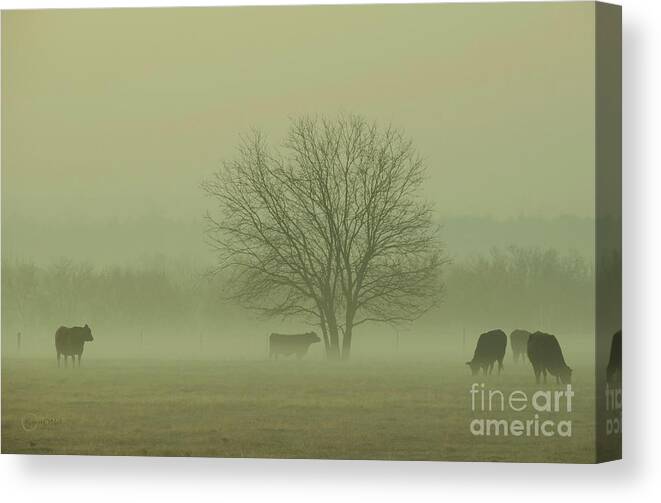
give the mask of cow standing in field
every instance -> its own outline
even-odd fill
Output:
[[[60,356],[64,355],[64,366],[67,367],[67,358],[71,355],[73,368],[75,367],[76,355],[78,356],[78,367],[80,367],[80,362],[85,342],[89,341],[93,341],[93,339],[90,327],[87,324],[83,327],[63,327],[58,328],[55,334],[55,345],[57,356],[58,368],[60,365]]]
[[[269,358],[275,358],[277,361],[278,355],[288,356],[294,354],[299,360],[306,354],[310,345],[321,340],[315,332],[309,332],[304,334],[282,334],[272,333],[269,338]]]
[[[608,365],[606,371],[607,381],[611,384],[616,384],[618,380],[621,380],[622,364],[622,333],[620,329],[614,334],[612,338],[609,359]]]
[[[545,385],[547,381],[547,372],[556,377],[557,383],[567,384],[571,383],[572,370],[566,363],[560,346],[555,336],[550,334],[543,333],[538,331],[530,335],[527,347],[527,353],[533,367],[537,384],[540,384],[540,376],[543,375],[543,381]]]
[[[501,330],[497,329],[481,334],[478,340],[474,354],[473,359],[465,364],[471,367],[472,375],[477,375],[481,368],[486,376],[487,373],[491,374],[496,360],[498,363],[498,375],[503,368],[503,360],[506,352],[507,338],[506,334]]]
[[[514,362],[517,363],[520,357],[523,361],[526,355],[528,339],[531,333],[525,330],[517,329],[510,334],[510,344],[513,356]]]

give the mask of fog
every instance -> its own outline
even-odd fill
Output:
[[[224,298],[225,279],[189,262],[169,260],[160,255],[154,255],[130,266],[95,266],[62,258],[42,266],[28,261],[5,259],[2,265],[2,329],[4,355],[52,356],[54,331],[57,327],[90,324],[96,339],[86,351],[92,357],[262,359],[267,357],[268,335],[272,332],[303,332],[320,329],[308,318],[265,318]],[[444,276],[445,292],[442,304],[415,322],[396,325],[364,324],[356,334],[356,357],[438,358],[470,353],[479,334],[494,327],[509,331],[516,328],[539,329],[561,334],[566,341],[573,339],[576,344],[589,346],[594,328],[594,264],[577,253],[560,253],[552,249],[524,247],[493,248],[487,254],[459,257],[447,266]],[[323,346],[312,346],[310,358],[323,358]],[[22,334],[20,352],[16,338],[18,331]]]
[[[2,331],[3,355],[19,354],[17,333],[21,332],[21,355],[53,356],[52,339],[57,326],[91,325],[96,340],[86,349],[86,357],[265,358],[269,332],[305,332],[316,328],[304,317],[264,319],[223,298],[226,279],[208,276],[216,261],[205,240],[203,215],[216,207],[200,190],[201,182],[235,154],[240,135],[255,126],[278,145],[292,116],[356,112],[382,125],[393,124],[411,138],[427,169],[424,196],[433,206],[449,263],[444,269],[445,295],[442,305],[415,322],[395,327],[376,324],[362,326],[355,336],[355,357],[433,357],[450,352],[467,353],[481,331],[493,328],[557,331],[564,340],[584,341],[593,329],[594,182],[593,65],[594,38],[590,4],[562,5],[436,6],[262,8],[11,11],[2,15]],[[308,357],[322,359],[323,347],[318,343]]]
[[[608,101],[610,94],[595,82],[615,84],[620,68],[597,80],[611,60],[596,64],[596,11],[607,7],[588,2],[478,4],[2,11],[2,138],[1,209],[2,453],[432,460],[595,462],[596,435],[621,419],[615,409],[598,425],[606,377],[621,374],[612,334],[621,327],[621,256],[619,120],[601,120],[598,139],[594,104]],[[559,413],[532,408],[474,409],[470,399],[476,389],[503,395],[575,396],[575,409]],[[496,329],[543,331],[548,355],[514,361],[511,346]],[[573,436],[539,434],[538,424],[565,424]],[[496,431],[478,438],[472,426],[493,417]],[[526,441],[506,437],[526,420]],[[613,451],[618,458],[619,440],[599,444]],[[466,365],[468,359],[485,370],[477,376]],[[597,111],[615,113],[614,100]]]

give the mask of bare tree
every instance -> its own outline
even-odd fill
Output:
[[[270,148],[261,132],[254,131],[243,138],[235,160],[224,163],[223,168],[202,185],[217,205],[217,211],[208,215],[207,239],[218,254],[218,271],[230,271],[229,296],[268,315],[308,317],[321,327],[328,358],[349,359],[354,328],[366,322],[395,323],[414,320],[439,302],[443,290],[440,275],[445,260],[436,228],[431,221],[431,207],[421,199],[419,192],[424,179],[423,164],[410,141],[394,128],[381,129],[357,116],[342,117],[335,119],[300,118],[292,121],[287,138],[279,148]]]

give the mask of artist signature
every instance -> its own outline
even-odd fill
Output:
[[[62,420],[60,418],[52,417],[46,417],[35,415],[37,414],[29,413],[23,416],[21,420],[21,426],[25,432],[30,432],[35,430],[39,427],[43,427],[56,425],[61,424]]]

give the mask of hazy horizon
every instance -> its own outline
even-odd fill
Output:
[[[59,215],[49,215],[37,220],[12,215],[3,226],[3,259],[27,261],[44,266],[65,258],[76,262],[100,267],[117,266],[139,266],[149,260],[157,259],[195,265],[200,269],[209,268],[214,262],[214,253],[205,241],[204,230],[206,225],[202,216],[195,218],[170,218],[156,214],[133,218],[80,218],[73,221]],[[545,249],[555,249],[562,253],[575,252],[592,262],[594,254],[594,239],[591,233],[595,219],[564,216],[546,219],[521,217],[498,220],[485,217],[459,216],[439,220],[446,254],[456,261],[487,254],[493,248],[505,249],[510,246]]]

